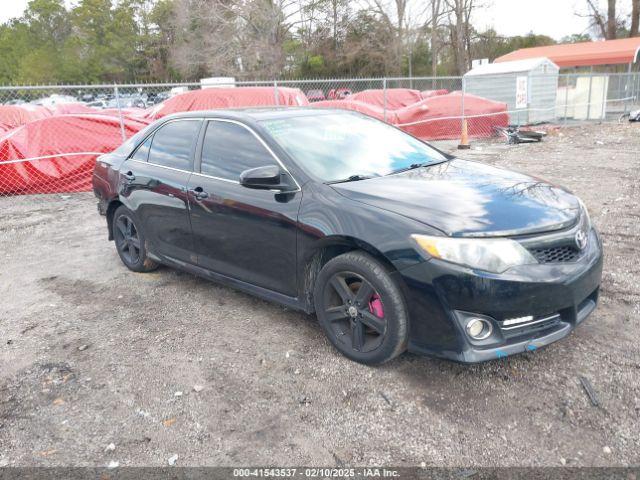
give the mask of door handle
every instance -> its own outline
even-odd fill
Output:
[[[208,193],[204,191],[202,187],[197,187],[189,191],[195,196],[196,199],[201,200],[205,199],[209,197]]]
[[[136,178],[134,174],[130,171],[129,171],[124,174],[123,175],[125,179],[129,182],[133,182],[135,179]]]

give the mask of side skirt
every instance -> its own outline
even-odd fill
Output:
[[[147,251],[148,256],[155,261],[169,267],[179,269],[208,280],[231,287],[272,302],[278,303],[293,309],[303,311],[307,313],[305,306],[305,302],[297,297],[293,297],[258,286],[243,281],[188,263],[175,259],[167,257],[160,257]]]

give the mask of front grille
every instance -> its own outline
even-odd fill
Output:
[[[554,247],[529,249],[533,256],[537,259],[539,263],[549,263],[570,262],[575,260],[580,256],[580,251],[576,248],[572,246],[556,246]]]

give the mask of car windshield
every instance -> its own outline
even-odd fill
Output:
[[[280,146],[307,172],[325,182],[334,182],[360,179],[384,175],[418,166],[434,164],[447,160],[445,156],[417,139],[380,121],[357,114],[345,113],[298,116],[285,118],[262,120],[262,124]]]

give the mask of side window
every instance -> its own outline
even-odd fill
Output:
[[[204,138],[202,150],[201,173],[221,178],[238,181],[241,171],[257,167],[276,164],[274,158],[251,132],[242,126],[234,123],[219,121],[209,121]]]
[[[181,120],[168,123],[157,130],[154,134],[148,158],[149,163],[190,171],[192,167],[191,151],[197,136],[201,122],[200,120]]]
[[[147,140],[138,147],[131,157],[131,159],[143,162],[147,162],[150,148],[153,137],[154,136],[150,136]]]

